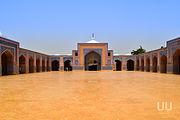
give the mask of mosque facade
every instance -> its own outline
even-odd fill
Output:
[[[137,71],[152,72],[167,73],[171,73],[180,74],[180,38],[178,38],[167,41],[166,47],[151,51],[142,54],[134,55],[113,55],[113,50],[108,50],[108,43],[100,43],[94,40],[94,37],[89,41],[85,43],[77,43],[77,50],[72,50],[72,55],[50,55],[44,54],[34,51],[22,48],[19,47],[19,42],[14,41],[10,39],[4,37],[0,37],[0,75],[22,74],[27,73],[43,72],[52,71]]]

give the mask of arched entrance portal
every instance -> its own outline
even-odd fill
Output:
[[[160,65],[160,72],[162,73],[166,73],[167,71],[167,57],[164,55],[162,55],[160,61],[161,62]]]
[[[55,60],[53,60],[52,63],[52,71],[59,71],[59,61]]]
[[[29,73],[33,73],[34,71],[34,60],[31,56],[29,59]]]
[[[71,61],[70,60],[66,60],[65,62],[64,60],[64,71],[72,71]]]
[[[7,51],[4,52],[1,56],[2,71],[2,75],[8,75],[13,73],[13,56],[11,52],[7,50]]]
[[[22,54],[19,58],[19,73],[22,74],[26,72],[26,66],[25,61],[26,61],[24,56]]]
[[[85,70],[94,71],[101,70],[101,56],[97,53],[93,51],[91,52],[89,52],[85,57]]]
[[[157,72],[157,57],[155,56],[154,55],[153,60],[152,71],[155,72]]]
[[[116,67],[116,71],[121,71],[122,64],[120,60],[115,60]]]
[[[130,59],[130,60],[127,61],[127,70],[129,71],[133,71],[134,69],[134,61]]]
[[[150,72],[150,58],[148,56],[146,59],[146,71],[149,72]]]
[[[136,62],[136,70],[139,71],[139,59],[137,59]]]
[[[42,71],[45,72],[45,59],[43,59],[42,62]]]
[[[173,56],[173,73],[178,74],[180,74],[180,49],[176,50],[176,51]]]
[[[36,72],[40,72],[40,60],[41,59],[37,58],[36,63]]]
[[[141,71],[144,71],[144,58],[141,58]]]

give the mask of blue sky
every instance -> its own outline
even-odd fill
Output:
[[[89,40],[92,33],[95,33],[96,40],[100,42],[109,42],[109,49],[113,49],[115,53],[122,54],[126,54],[142,45],[147,51],[159,48],[166,45],[166,41],[180,36],[180,0],[13,0],[0,0],[1,7],[0,8],[0,30],[4,36],[14,39],[20,42],[21,47],[49,54],[71,54],[72,50],[75,49],[78,42],[85,42]]]

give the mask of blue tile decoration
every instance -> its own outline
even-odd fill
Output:
[[[1,46],[1,53],[2,53],[7,50],[9,50],[12,54],[14,57],[14,49],[12,48],[7,47],[3,46]]]
[[[111,65],[111,60],[108,60],[107,63],[109,65]]]
[[[78,60],[75,60],[75,65],[78,65]]]
[[[73,62],[73,57],[64,57],[63,60],[64,63],[66,60],[71,60],[69,61]]]
[[[14,56],[16,61],[17,56],[17,48],[18,46],[14,43],[8,42],[0,39],[0,44],[8,46],[15,48],[15,55],[14,55],[14,51],[13,54]],[[1,54],[3,52],[1,49]],[[1,46],[4,47],[5,47],[5,46]],[[8,47],[6,47],[6,48],[7,48]]]
[[[126,57],[125,60],[126,62],[131,59],[131,60],[135,60],[135,57]]]
[[[93,51],[97,53],[101,56],[101,64],[102,62],[102,49],[94,49],[88,48],[84,48],[83,51],[83,56],[84,54],[83,58],[85,59],[85,55],[89,54],[88,53]],[[84,59],[84,63],[85,65],[85,61]],[[86,68],[85,67],[85,69],[86,69]]]
[[[158,53],[152,53],[152,59],[154,56],[158,57]]]
[[[31,56],[34,60],[34,54],[30,53],[29,54],[29,59]]]
[[[60,70],[64,70],[64,66],[60,66]]]
[[[115,57],[114,56],[113,61],[118,60],[120,60],[122,62],[123,61],[122,57]]]
[[[112,66],[103,66],[103,70],[112,70]]]
[[[73,70],[83,70],[83,66],[73,66]]]
[[[94,51],[100,55],[102,56],[102,49],[93,49],[85,48],[83,49],[83,53],[84,57],[83,55],[84,58],[86,54],[90,52]]]
[[[123,70],[126,70],[126,66],[123,66]]]
[[[40,60],[40,55],[36,55],[36,59],[38,59],[39,58]]]
[[[22,54],[25,58],[26,56],[26,52],[21,52],[20,50],[19,54],[19,58]]]
[[[60,57],[53,57],[52,56],[51,61],[55,60],[60,61]]]
[[[146,55],[146,59],[147,58],[149,57],[150,59],[150,55],[148,55],[150,54]]]
[[[161,57],[164,53],[165,56],[167,56],[167,51],[165,50],[166,51],[161,51],[160,54]]]
[[[174,55],[175,51],[178,49],[180,49],[180,45],[179,47],[176,47],[172,48],[172,55]]]
[[[171,43],[170,44],[169,42],[167,46],[169,55],[168,57],[170,58],[171,56],[171,47],[174,46],[178,45],[178,42],[176,41]]]

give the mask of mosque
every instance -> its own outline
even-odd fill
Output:
[[[43,54],[35,51],[24,49],[19,47],[19,42],[14,41],[10,39],[4,37],[0,37],[0,60],[0,75],[22,74],[26,73],[30,73],[50,71],[143,71],[150,72],[169,73],[180,74],[180,37],[178,38],[167,41],[166,47],[151,51],[142,54],[136,55],[119,55],[117,56],[113,55],[113,50],[108,50],[108,43],[100,43],[95,40],[93,35],[91,40],[85,43],[77,43],[77,50],[73,50],[71,55],[56,55],[58,56]]]

